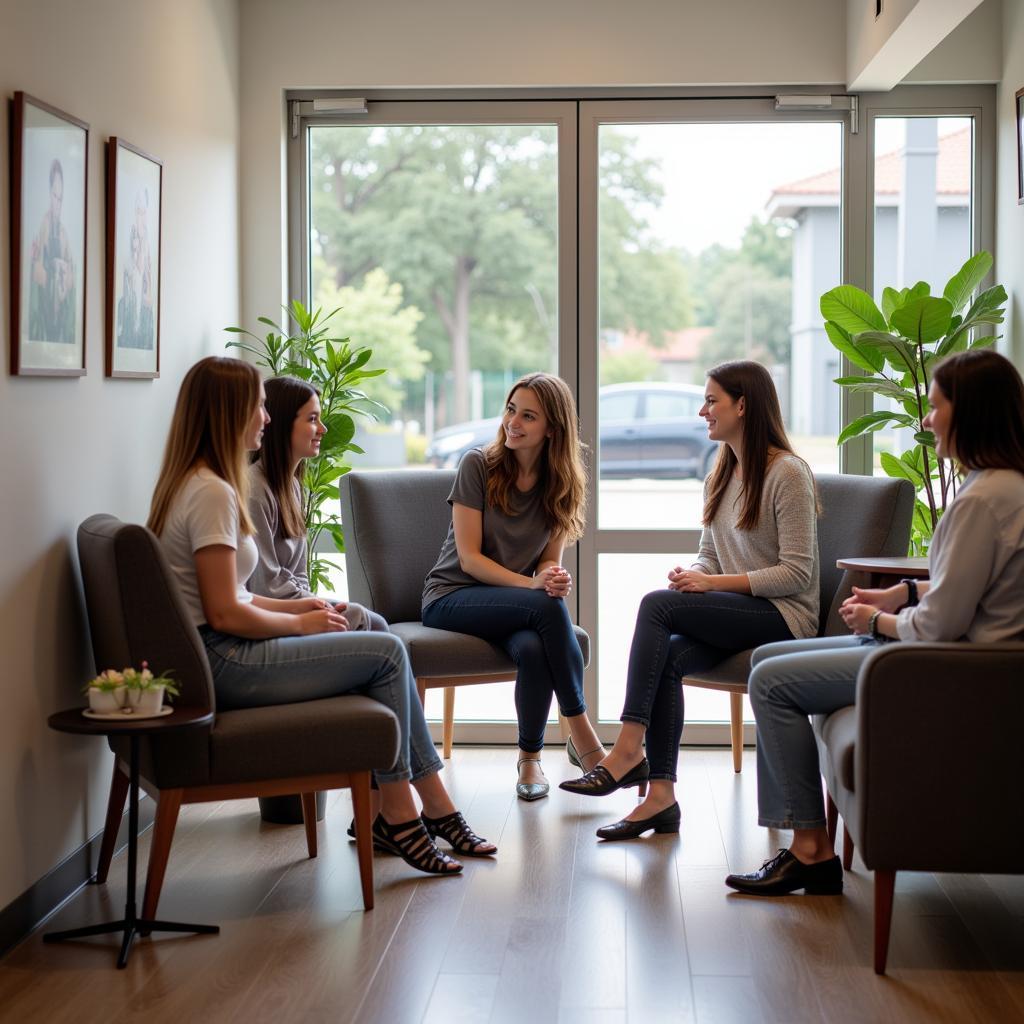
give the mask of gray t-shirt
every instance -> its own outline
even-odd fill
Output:
[[[256,533],[259,561],[250,583],[253,592],[272,598],[287,600],[312,596],[307,573],[307,540],[304,533],[297,537],[286,537],[281,520],[279,506],[269,486],[261,462],[257,461],[249,467],[250,481],[249,513]],[[294,481],[294,488],[299,491],[298,481]]]
[[[531,577],[552,535],[543,508],[541,483],[525,493],[513,489],[511,503],[514,514],[510,516],[486,504],[486,466],[481,449],[471,449],[462,457],[448,502],[479,510],[483,516],[481,554],[513,572]],[[424,609],[439,598],[464,587],[478,585],[479,581],[463,571],[459,563],[453,525],[450,526],[437,562],[425,579],[422,605]]]

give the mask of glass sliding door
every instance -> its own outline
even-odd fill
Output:
[[[653,101],[584,103],[581,116],[581,411],[596,452],[592,485],[594,530],[586,540],[585,564],[595,573],[595,587],[581,590],[583,623],[596,637],[598,706],[602,722],[618,719],[624,690],[626,657],[637,606],[644,593],[663,586],[670,567],[691,562],[699,540],[703,480],[718,452],[697,412],[703,403],[705,370],[728,359],[752,359],[763,363],[774,377],[793,444],[817,473],[840,470],[835,438],[841,428],[839,389],[830,383],[843,370],[822,329],[817,297],[842,280],[844,121],[834,112],[827,119],[775,114],[766,101]],[[729,702],[716,692],[687,691],[687,722],[726,722]]]

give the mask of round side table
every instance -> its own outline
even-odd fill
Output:
[[[141,919],[136,914],[136,885],[139,779],[139,737],[181,729],[206,725],[213,721],[213,713],[207,709],[175,707],[171,713],[162,717],[137,718],[127,715],[113,719],[86,718],[82,708],[69,709],[50,715],[47,725],[58,731],[77,734],[115,736],[127,735],[130,740],[129,775],[129,819],[126,905],[124,919],[69,930],[44,934],[43,942],[55,942],[122,931],[123,938],[117,962],[118,969],[126,966],[132,942],[137,933],[146,934],[152,931],[163,931],[208,934],[219,933],[219,926]]]

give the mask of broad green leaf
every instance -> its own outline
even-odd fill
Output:
[[[905,391],[896,384],[888,380],[864,376],[866,377],[843,377],[834,379],[834,382],[846,388],[855,393],[869,393],[878,394],[896,401],[902,401],[905,397]]]
[[[919,281],[914,286],[907,290],[905,302],[915,299],[930,296],[931,292],[930,286],[927,282]]]
[[[887,476],[909,480],[919,490],[924,484],[923,475],[919,473],[900,459],[887,452],[881,452],[880,457],[880,463]]]
[[[944,298],[923,297],[912,299],[893,313],[892,324],[903,336],[917,344],[928,344],[941,338],[946,334],[952,319],[953,312],[951,304]]]
[[[871,330],[884,331],[887,325],[885,319],[870,296],[862,290],[851,285],[841,285],[825,293],[820,299],[820,309],[824,318],[835,322],[849,333],[854,334]]]
[[[908,426],[912,425],[910,418],[902,414],[889,411],[876,411],[864,415],[854,420],[844,428],[837,439],[837,446],[841,445],[853,438],[869,432],[877,431],[886,425],[895,422]]]
[[[849,333],[832,321],[826,321],[824,325],[828,338],[835,348],[844,354],[851,363],[868,372],[876,372],[881,370],[884,365],[884,356],[876,351],[863,351],[853,342]]]
[[[996,285],[982,293],[975,299],[960,325],[949,333],[936,349],[938,355],[945,355],[961,351],[967,348],[969,339],[969,332],[981,324],[999,324],[1003,322],[1007,296],[1004,288],[1000,285]]]
[[[991,254],[986,251],[981,251],[967,260],[960,269],[946,284],[943,295],[950,303],[955,313],[959,313],[967,303],[970,297],[991,269],[993,262]]]
[[[933,448],[935,447],[935,439],[934,434],[930,431],[922,431],[920,432],[915,432],[914,439],[921,445]]]
[[[902,337],[886,332],[867,331],[854,336],[854,342],[863,350],[875,349],[881,352],[891,365],[901,372],[908,372],[915,381],[918,377],[918,362],[916,352]]]
[[[892,313],[897,308],[902,304],[903,298],[899,292],[890,287],[884,287],[883,292],[881,310],[887,322],[890,322]]]

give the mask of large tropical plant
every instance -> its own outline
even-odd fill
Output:
[[[337,552],[344,552],[344,537],[339,515],[334,511],[339,497],[338,480],[352,468],[345,458],[350,453],[363,454],[363,449],[353,442],[358,416],[376,420],[378,412],[387,412],[384,406],[368,397],[360,388],[362,382],[385,373],[385,369],[365,369],[373,350],[352,346],[349,338],[333,337],[327,323],[339,310],[323,315],[321,308],[310,310],[297,300],[283,308],[286,314],[285,327],[264,316],[256,319],[271,329],[263,338],[241,327],[228,327],[224,330],[247,337],[248,341],[229,341],[226,347],[247,350],[271,376],[295,376],[308,382],[320,391],[323,422],[327,428],[318,457],[305,459],[303,512],[308,536],[307,572],[312,591],[317,592],[322,585],[330,587],[329,569],[337,565],[318,551],[318,542],[325,532],[332,538]]]
[[[992,255],[983,251],[970,258],[947,283],[941,296],[933,296],[927,282],[919,282],[911,288],[884,288],[880,310],[868,293],[848,284],[833,289],[821,296],[820,307],[829,341],[864,373],[836,378],[836,383],[855,392],[868,392],[888,400],[889,407],[870,412],[849,423],[838,436],[838,445],[888,426],[907,431],[915,443],[898,456],[885,452],[879,458],[886,475],[910,480],[917,492],[911,535],[911,554],[925,554],[937,523],[956,490],[958,479],[953,467],[936,458],[934,436],[922,423],[930,408],[927,397],[933,364],[944,356],[967,349],[992,345],[996,339],[991,333],[982,334],[978,331],[1003,322],[1007,295],[1003,287],[996,284],[970,299],[992,267]]]

